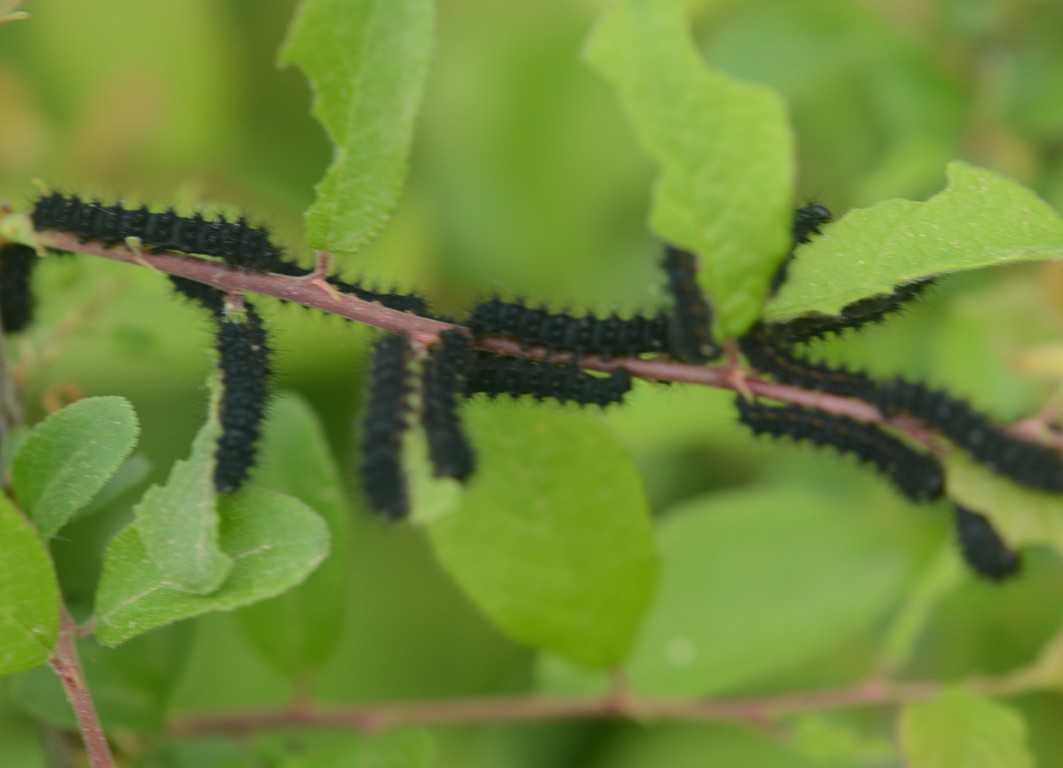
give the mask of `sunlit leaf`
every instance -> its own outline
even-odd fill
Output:
[[[926,276],[1023,261],[1059,258],[1063,253],[1063,219],[1031,191],[996,172],[955,161],[946,168],[947,189],[922,203],[893,198],[866,209],[853,210],[825,228],[823,234],[799,250],[786,284],[766,309],[766,317],[776,321],[813,311],[836,315],[844,305],[868,296],[891,292],[895,285]]]
[[[456,510],[429,524],[430,538],[438,558],[479,608],[511,638],[556,652],[579,664],[602,668],[618,663],[629,649],[655,583],[657,565],[654,539],[640,477],[629,456],[599,420],[570,408],[550,409],[525,403],[476,401],[464,411],[480,464]]]
[[[659,166],[651,216],[653,230],[664,240],[696,252],[700,260],[701,279],[715,301],[720,329],[727,335],[741,334],[756,318],[775,266],[787,253],[794,166],[792,136],[782,98],[765,86],[740,82],[706,67],[691,39],[682,3],[671,0],[619,0],[604,13],[586,46],[585,57],[614,87],[645,151]]]
[[[337,253],[353,253],[362,249],[384,226],[394,211],[406,174],[408,152],[432,48],[435,4],[429,0],[365,0],[354,4],[346,0],[302,0],[280,56],[282,63],[298,65],[307,75],[315,92],[313,113],[323,125],[334,146],[333,163],[315,189],[317,200],[305,215],[307,244]]]

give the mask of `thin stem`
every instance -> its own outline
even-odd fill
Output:
[[[38,234],[38,246],[93,255],[145,267],[204,283],[224,290],[253,292],[289,301],[385,330],[408,335],[414,343],[427,344],[434,342],[440,332],[453,328],[454,324],[390,309],[348,294],[340,294],[323,281],[273,274],[261,274],[232,269],[219,262],[172,253],[153,254],[120,247],[106,248],[94,243],[80,243],[74,235],[49,231]],[[847,398],[736,375],[737,362],[711,367],[637,358],[619,358],[606,361],[594,355],[580,357],[581,367],[606,372],[622,367],[641,378],[670,382],[681,382],[734,390],[744,387],[756,395],[825,411],[872,423],[888,423],[922,442],[925,438],[910,419],[888,420],[871,404]],[[477,347],[489,351],[535,359],[550,359],[562,362],[571,358],[570,354],[555,354],[544,348],[527,348],[517,341],[501,338],[489,338],[477,342]]]
[[[743,699],[691,700],[644,698],[612,692],[603,697],[588,699],[536,696],[479,698],[346,707],[332,709],[297,706],[279,710],[186,717],[175,721],[169,729],[173,735],[238,734],[277,728],[351,730],[364,732],[411,726],[451,726],[487,723],[627,719],[643,722],[745,722],[758,725],[781,716],[813,712],[898,705],[926,699],[942,689],[937,682],[891,682],[874,680],[852,687]],[[980,692],[1008,694],[1020,693],[1011,676],[988,679],[970,681]]]
[[[64,606],[61,606],[58,642],[48,663],[59,677],[74,712],[90,763],[93,768],[114,768],[115,764],[82,669],[76,646],[78,627]]]

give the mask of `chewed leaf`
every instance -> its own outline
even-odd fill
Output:
[[[406,175],[407,157],[432,47],[435,5],[429,0],[304,0],[299,8],[280,56],[282,64],[298,64],[310,80],[315,92],[313,112],[327,132],[334,146],[333,162],[316,188],[316,200],[305,216],[307,244],[337,253],[353,253],[362,249],[386,224],[396,205]]]
[[[699,255],[702,280],[716,306],[719,328],[725,336],[741,334],[756,319],[776,264],[786,255],[794,168],[793,139],[782,98],[768,87],[736,81],[707,67],[692,43],[682,4],[673,0],[620,0],[605,13],[587,44],[585,59],[613,85],[645,151],[659,165],[660,175],[654,188],[652,228],[665,240]]]
[[[975,269],[1014,262],[1060,258],[1063,254],[1063,221],[1054,209],[1023,186],[995,172],[958,161],[948,164],[946,189],[923,203],[898,199],[888,200],[866,209],[854,210],[824,229],[823,234],[799,250],[789,272],[789,280],[766,308],[766,319],[784,320],[809,312],[836,314],[847,304],[869,296],[891,292],[895,285],[930,275]]]

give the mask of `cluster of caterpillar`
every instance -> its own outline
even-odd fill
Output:
[[[466,482],[475,470],[475,452],[462,426],[459,410],[461,402],[476,395],[551,398],[561,403],[595,404],[602,407],[620,402],[631,386],[631,373],[619,367],[606,376],[594,376],[571,362],[561,363],[503,356],[474,350],[467,334],[461,328],[442,332],[421,363],[419,372],[414,369],[406,337],[388,334],[374,344],[363,403],[359,445],[359,475],[371,510],[391,519],[402,519],[409,513],[409,495],[402,467],[402,437],[411,425],[412,393],[420,392],[420,422],[424,431],[434,475]]]
[[[812,362],[796,346],[823,336],[882,322],[921,295],[934,280],[929,278],[896,287],[891,293],[847,304],[837,316],[817,315],[801,317],[784,323],[756,323],[738,342],[750,366],[784,384],[870,402],[886,416],[907,415],[921,420],[988,468],[1023,485],[1041,490],[1063,491],[1063,460],[1057,451],[1012,437],[965,402],[939,390],[902,379],[881,382],[860,371]],[[738,400],[739,420],[756,433],[807,441],[853,455],[879,469],[904,496],[915,502],[933,501],[944,494],[944,475],[936,457],[916,451],[880,427],[844,417],[792,406],[769,406]],[[982,514],[957,506],[955,515],[961,552],[976,573],[997,581],[1018,572],[1020,561]],[[794,212],[793,247],[810,239],[832,217],[824,207],[811,205]]]
[[[475,395],[525,397],[604,406],[621,402],[631,386],[631,374],[621,366],[604,376],[586,371],[580,358],[593,354],[603,361],[646,354],[665,355],[684,363],[703,364],[718,358],[722,349],[712,336],[712,306],[698,284],[694,255],[668,245],[660,262],[670,306],[650,314],[576,315],[494,297],[476,305],[453,331],[444,332],[418,364],[407,339],[388,334],[374,346],[362,427],[360,476],[371,507],[387,517],[405,517],[409,503],[401,466],[401,443],[417,401],[435,474],[466,481],[475,469],[475,453],[461,426],[460,402]],[[881,322],[922,294],[934,281],[931,277],[897,286],[891,293],[854,301],[835,315],[812,314],[784,322],[759,322],[737,342],[750,365],[781,383],[870,402],[888,416],[902,414],[919,419],[993,470],[1017,482],[1040,490],[1063,491],[1063,460],[1055,451],[1012,437],[966,403],[943,392],[900,379],[879,383],[863,372],[813,362],[797,347],[811,340]],[[283,250],[272,243],[268,231],[237,220],[134,209],[53,193],[43,195],[32,208],[31,221],[37,230],[56,230],[109,246],[133,241],[154,250],[219,257],[231,268],[301,277],[313,272],[283,258]],[[223,387],[215,485],[220,492],[239,489],[251,468],[268,390],[269,349],[266,331],[253,307],[244,300],[231,310],[221,290],[173,277],[174,289],[208,309],[217,324],[217,348]],[[943,473],[937,459],[910,446],[881,427],[806,408],[740,402],[738,418],[755,432],[828,446],[877,467],[910,500],[924,503],[944,495]],[[9,333],[24,329],[32,319],[33,297],[29,284],[37,255],[25,245],[0,247],[0,321]],[[981,514],[957,506],[956,523],[962,551],[977,572],[1001,579],[1018,569],[1018,560]],[[771,292],[782,287],[798,246],[809,242],[833,217],[826,207],[812,203],[794,211],[791,251],[771,279]],[[413,294],[377,291],[327,275],[324,279],[339,291],[400,311],[431,317],[426,300]],[[475,349],[473,343],[494,336],[570,356],[565,362],[509,357]]]
[[[463,330],[445,331],[430,349],[421,370],[421,423],[426,435],[434,474],[464,481],[474,472],[475,453],[461,426],[457,401],[479,394],[544,399],[604,407],[621,402],[633,383],[630,372],[618,367],[604,377],[588,372],[578,363],[582,355],[593,354],[606,361],[646,353],[666,353],[685,362],[705,362],[721,353],[711,336],[711,308],[697,284],[693,256],[668,246],[661,264],[667,278],[672,308],[652,315],[598,317],[592,314],[574,315],[496,297],[477,304],[460,324],[477,341],[493,335],[518,340],[524,347],[543,347],[551,353],[566,352],[574,355],[569,361],[533,360],[473,350]],[[395,368],[381,367],[374,352],[360,439],[362,484],[372,509],[390,518],[406,516],[410,499],[401,473],[401,436],[409,426],[407,398],[380,396],[382,385],[400,380]],[[394,428],[398,442],[390,441],[383,449],[376,445],[381,433],[374,428],[378,419]],[[403,360],[402,369],[409,374],[409,365]],[[387,336],[377,344],[392,343]],[[384,386],[384,393],[397,391]],[[386,406],[391,411],[376,413]]]

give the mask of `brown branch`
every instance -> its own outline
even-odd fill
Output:
[[[388,331],[406,335],[418,346],[433,343],[442,331],[453,328],[453,324],[392,309],[339,292],[323,280],[322,275],[330,260],[327,253],[320,254],[314,271],[302,277],[247,272],[229,267],[220,262],[173,253],[152,253],[123,246],[108,248],[93,242],[81,243],[74,234],[46,231],[35,234],[36,246],[93,255],[146,267],[230,291],[244,291],[272,296]],[[656,381],[686,383],[733,390],[745,394],[750,393],[783,402],[816,409],[869,423],[887,424],[936,453],[949,449],[917,420],[904,416],[887,418],[873,405],[867,402],[748,377],[735,355],[725,364],[711,367],[678,363],[657,359],[617,358],[606,361],[594,355],[580,357],[580,366],[605,373],[621,366],[637,377]],[[476,347],[489,351],[533,359],[570,360],[571,353],[558,354],[543,348],[529,348],[514,340],[496,337],[476,341]],[[1046,440],[1018,427],[1004,428],[1014,436],[1032,442],[1063,447],[1063,437]]]
[[[60,607],[60,623],[57,644],[49,661],[49,665],[59,677],[75,715],[90,763],[93,768],[114,768],[115,764],[82,669],[76,646],[78,627],[64,606]]]
[[[219,262],[172,253],[155,254],[121,247],[106,248],[96,243],[80,243],[75,235],[50,231],[37,234],[38,246],[88,254],[137,265],[204,283],[220,289],[251,292],[271,296],[337,315],[384,330],[407,335],[416,343],[431,344],[440,332],[452,328],[452,324],[391,309],[337,291],[322,281],[316,273],[301,277],[253,273],[232,269]],[[638,377],[660,381],[689,383],[737,390],[744,384],[752,393],[778,400],[816,408],[870,422],[884,422],[884,418],[874,406],[855,400],[739,376],[733,365],[710,367],[636,358],[619,358],[607,361],[592,355],[581,357],[581,366],[605,372],[622,366]],[[527,348],[513,339],[489,338],[476,343],[483,350],[537,359],[567,360],[570,354],[554,354],[543,348]]]
[[[584,699],[532,695],[519,697],[491,697],[331,708],[295,707],[280,710],[214,715],[189,716],[174,720],[169,729],[172,735],[239,734],[278,728],[371,731],[410,726],[435,726],[589,720],[632,720],[640,722],[742,722],[758,725],[785,715],[899,705],[928,698],[942,689],[942,683],[872,681],[858,686],[753,698],[702,700],[661,699],[612,694],[600,698]],[[984,692],[994,690],[996,679],[970,681],[973,687]]]

